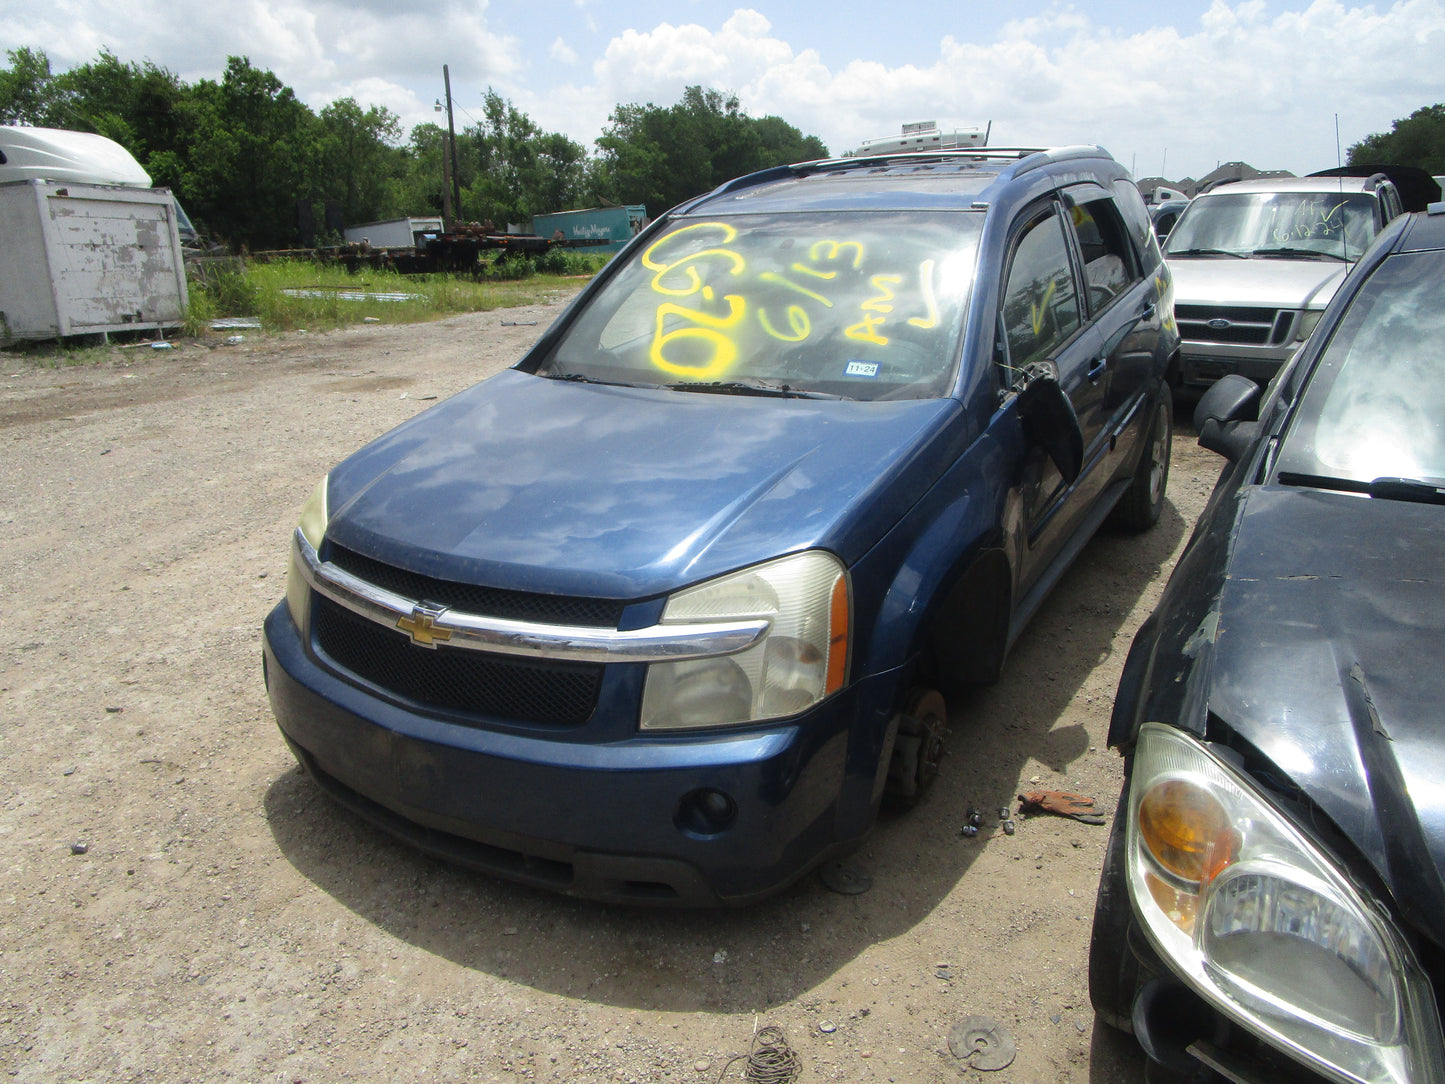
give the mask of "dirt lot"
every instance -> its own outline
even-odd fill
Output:
[[[1089,793],[1112,811],[1121,763],[1103,744],[1112,694],[1132,633],[1150,610],[1212,485],[1220,461],[1178,434],[1165,519],[1142,539],[1106,533],[1094,541],[1017,646],[1004,681],[952,707],[948,752],[936,791],[913,813],[885,818],[855,860],[874,880],[864,895],[836,895],[812,876],[770,903],[737,913],[680,913],[611,909],[499,883],[417,855],[331,805],[297,769],[273,725],[261,677],[260,624],[282,593],[288,538],[303,499],[334,461],[418,410],[513,362],[559,310],[544,306],[449,319],[433,325],[258,338],[238,344],[116,351],[108,365],[44,369],[14,354],[0,354],[0,658],[0,1070],[20,1081],[716,1081],[761,1025],[780,1025],[802,1062],[801,1081],[1141,1081],[1141,1056],[1091,1017],[1084,958],[1105,829],[1047,816],[1020,820],[1012,837],[993,829],[994,810],[1032,783]],[[1012,1035],[1018,1055],[1007,1069],[984,1073],[952,1058],[947,1034],[967,1015],[988,1015]],[[990,810],[990,826],[973,841],[959,835],[969,805]]]

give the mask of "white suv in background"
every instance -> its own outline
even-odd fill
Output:
[[[1238,373],[1264,385],[1311,332],[1346,274],[1383,226],[1403,210],[1400,193],[1383,173],[1366,177],[1332,176],[1258,179],[1225,184],[1195,198],[1171,231],[1164,252],[1173,273],[1176,295],[1175,313],[1182,339],[1180,381],[1184,388],[1204,388],[1226,373]]]

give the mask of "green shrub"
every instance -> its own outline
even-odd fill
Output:
[[[538,257],[535,261],[536,270],[541,273],[562,275],[568,273],[568,254],[559,248],[551,248]]]

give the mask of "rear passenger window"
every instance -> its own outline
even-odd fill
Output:
[[[1126,235],[1124,225],[1112,200],[1101,199],[1093,201],[1077,203],[1070,212],[1080,245],[1091,311],[1099,311],[1140,277],[1133,247]]]
[[[1141,262],[1141,276],[1152,273],[1162,260],[1159,244],[1152,229],[1149,213],[1136,185],[1132,181],[1121,179],[1113,183],[1114,207],[1120,215],[1126,230],[1132,237]]]
[[[1017,243],[1010,266],[1003,300],[1003,321],[1009,358],[1007,365],[1016,370],[1054,353],[1081,325],[1081,310],[1069,259],[1066,236],[1059,216],[1051,210],[1029,225]]]

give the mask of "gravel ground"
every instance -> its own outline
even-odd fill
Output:
[[[288,538],[301,503],[330,464],[413,413],[514,361],[557,313],[562,302],[414,325],[247,338],[236,344],[120,349],[86,368],[40,367],[31,356],[0,354],[0,864],[0,1071],[19,1081],[696,1081],[740,1080],[755,1030],[775,1024],[801,1063],[800,1081],[1140,1082],[1139,1052],[1093,1019],[1086,993],[1087,934],[1107,829],[1047,816],[1021,818],[1012,837],[994,829],[992,811],[1032,785],[1079,790],[1112,812],[1122,764],[1103,744],[1112,694],[1133,632],[1151,609],[1220,466],[1180,425],[1165,517],[1147,536],[1099,535],[1016,646],[1003,681],[950,706],[951,734],[939,784],[917,810],[884,818],[853,861],[873,879],[869,892],[840,896],[812,876],[767,904],[732,913],[632,911],[561,898],[459,870],[413,852],[332,805],[297,769],[272,722],[261,677],[260,623],[282,594]],[[952,1057],[948,1033],[972,1015],[988,1016],[1011,1035],[1018,1053],[1009,1067],[986,1073]],[[990,826],[970,841],[958,833],[970,805],[990,810]]]

